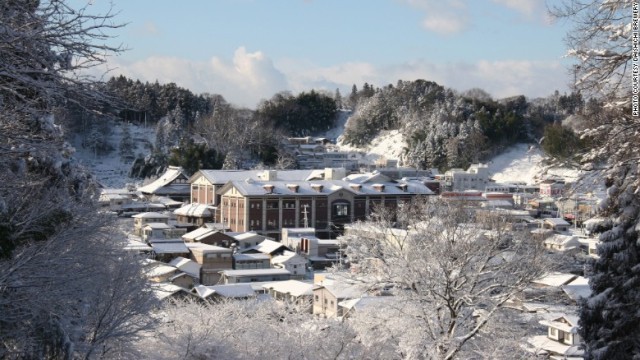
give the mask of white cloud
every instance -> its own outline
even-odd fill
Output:
[[[411,80],[422,79],[434,81],[446,87],[461,91],[473,88],[482,88],[497,98],[523,94],[529,97],[549,96],[556,89],[562,92],[566,91],[570,80],[564,64],[559,61],[530,61],[524,60],[480,61],[472,63],[458,63],[436,64],[423,59],[403,63],[378,66],[365,62],[354,62],[325,66],[318,66],[308,60],[284,59],[274,63],[263,51],[249,52],[240,46],[229,60],[214,56],[208,61],[195,61],[172,57],[151,57],[131,63],[113,61],[108,65],[118,67],[109,74],[113,76],[120,74],[143,81],[167,83],[172,82],[198,93],[208,92],[222,95],[229,101],[239,106],[255,107],[261,99],[268,99],[278,92],[287,90],[296,93],[313,89],[334,92],[338,87],[344,96],[349,93],[353,84],[360,87],[366,82],[378,87],[394,84],[399,80]]]
[[[469,16],[467,6],[463,1],[457,0],[450,0],[446,1],[440,0],[402,0],[411,6],[425,13],[425,17],[422,22],[423,27],[428,30],[442,34],[453,34],[461,32],[468,26],[469,20]]]
[[[260,51],[252,52],[247,52],[244,47],[240,47],[235,52],[231,60],[215,57],[207,61],[195,61],[172,57],[153,56],[139,61],[131,62],[120,62],[116,59],[109,62],[109,66],[116,69],[109,74],[112,76],[122,74],[129,77],[143,81],[167,83],[172,82],[198,93],[209,92],[223,95],[226,99],[238,105],[253,107],[262,99],[270,97],[277,92],[289,89],[285,75],[275,68],[272,61]]]
[[[531,20],[536,20],[545,23],[549,23],[549,16],[544,1],[536,0],[491,0],[495,3],[504,6],[517,12],[523,15],[527,18]]]

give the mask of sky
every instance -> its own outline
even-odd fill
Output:
[[[116,36],[111,42],[124,45],[129,50],[108,60],[110,75],[123,75],[143,81],[166,83],[172,82],[198,93],[221,94],[230,102],[239,106],[255,108],[261,100],[268,99],[278,92],[289,91],[294,94],[313,89],[348,95],[354,83],[360,89],[365,82],[379,87],[405,80],[426,79],[459,91],[481,87],[495,98],[522,95],[532,98],[549,96],[556,90],[569,92],[571,61],[563,57],[567,51],[563,40],[569,25],[550,18],[545,0],[194,0],[186,1],[164,0],[71,0],[70,5],[76,7],[86,6],[92,12],[104,12],[110,3],[118,14],[114,20],[128,25],[109,34]]]

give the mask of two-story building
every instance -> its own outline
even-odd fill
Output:
[[[264,180],[260,181],[249,179],[242,181],[230,181],[217,192],[222,196],[219,208],[222,223],[236,232],[254,231],[278,239],[282,228],[315,228],[319,237],[335,236],[344,225],[359,220],[363,220],[378,206],[384,206],[393,211],[401,202],[409,202],[417,196],[434,194],[424,184],[418,181],[355,182],[335,179],[332,174],[324,174],[331,180],[298,181]]]

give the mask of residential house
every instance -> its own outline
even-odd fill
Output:
[[[237,241],[231,236],[219,230],[206,227],[202,227],[182,235],[182,239],[186,242],[192,242],[224,247],[229,248]]]
[[[313,314],[323,316],[328,318],[341,317],[344,315],[344,308],[337,305],[342,301],[359,298],[366,293],[358,286],[346,282],[329,280],[328,279],[313,288]]]
[[[190,252],[190,259],[196,262],[201,266],[200,271],[200,283],[203,285],[214,285],[219,283],[221,271],[233,269],[232,249],[195,242],[187,242],[186,246]]]
[[[199,299],[211,302],[217,302],[230,299],[241,300],[252,298],[256,296],[254,288],[248,284],[227,284],[225,285],[208,285],[210,286],[200,285],[196,286],[192,289],[192,293],[198,297]]]
[[[146,212],[138,214],[131,216],[134,220],[134,235],[142,237],[143,233],[143,228],[149,223],[161,223],[168,224],[169,220],[169,215],[162,214],[155,212]]]
[[[288,280],[286,281],[269,282],[262,285],[268,294],[278,301],[282,301],[301,306],[303,311],[312,312],[312,302],[314,285],[312,283],[295,280]]]
[[[268,237],[264,235],[257,234],[256,232],[250,231],[251,232],[237,233],[231,235],[236,242],[238,250],[241,251],[250,248],[254,247],[266,240],[270,240],[273,241],[273,238]]]
[[[215,217],[215,212],[216,208],[210,205],[204,204],[191,203],[183,206],[173,211],[178,222],[186,223],[191,224],[198,226],[203,226],[205,223],[214,221]]]
[[[571,224],[561,218],[546,218],[543,220],[543,224],[544,228],[551,229],[557,232],[565,232],[570,228]]]
[[[188,289],[199,283],[200,273],[201,269],[201,265],[194,261],[183,257],[177,257],[169,262],[169,266],[170,265],[178,269],[182,273],[178,276],[174,276],[171,280],[172,283],[183,287]]]
[[[267,239],[254,246],[244,249],[239,249],[239,251],[246,254],[251,253],[257,254],[258,253],[265,254],[270,256],[279,255],[287,251],[292,251],[289,248],[282,244],[282,243]]]
[[[183,202],[188,201],[190,194],[190,190],[189,179],[181,167],[169,166],[164,174],[154,181],[139,188],[137,190],[149,199],[154,196],[163,196],[168,197],[174,200]]]
[[[152,238],[147,240],[152,248],[152,253],[154,258],[159,261],[168,262],[177,257],[189,257],[189,250],[185,244],[181,239],[160,239]]]
[[[237,253],[233,255],[233,269],[237,270],[248,269],[266,269],[271,268],[270,259],[271,261],[271,256],[266,254],[258,253],[249,253],[245,254],[241,253]]]
[[[301,256],[294,252],[290,251],[286,251],[281,255],[275,256],[271,258],[271,265],[275,268],[279,268],[288,270],[291,274],[291,278],[301,280],[305,277],[306,271],[307,259]]]
[[[563,359],[583,359],[584,352],[580,346],[581,340],[578,331],[578,316],[561,315],[550,319],[540,321],[540,324],[547,326],[547,336],[535,336],[528,339],[529,343],[534,347],[536,355],[546,355],[550,359],[558,360]]]
[[[149,242],[152,239],[178,239],[186,233],[186,229],[180,228],[175,228],[166,223],[149,223],[145,224],[142,230],[142,240]]]
[[[290,271],[283,269],[275,269],[272,268],[268,269],[258,269],[236,270],[225,270],[221,272],[221,282],[224,284],[230,284],[254,282],[281,281],[290,280]]]
[[[574,303],[578,303],[581,299],[585,299],[591,296],[592,291],[589,285],[589,279],[582,276],[578,276],[573,280],[561,286],[562,289],[566,294]]]
[[[544,240],[544,244],[545,248],[552,250],[564,252],[565,251],[580,249],[581,243],[579,240],[578,236],[570,235],[557,234],[553,234]]]

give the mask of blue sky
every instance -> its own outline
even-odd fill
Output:
[[[366,81],[379,87],[402,80],[427,79],[460,91],[476,87],[484,89],[497,98],[521,94],[531,97],[547,96],[555,90],[568,91],[570,61],[562,57],[566,51],[563,41],[567,25],[550,20],[544,0],[194,0],[183,2],[172,0],[112,0],[119,21],[129,24],[113,33],[130,50],[108,61],[114,75],[121,74],[144,81],[174,82],[195,91],[221,94],[231,102],[241,106],[255,107],[260,100],[269,98],[278,91],[298,92],[313,89],[348,93],[354,83],[359,87]],[[73,6],[86,6],[100,13],[109,2],[105,0],[71,0]]]

